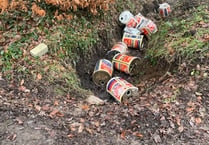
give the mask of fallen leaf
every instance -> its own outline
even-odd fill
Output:
[[[56,115],[60,117],[63,117],[65,115],[63,113],[57,112]]]
[[[177,125],[181,126],[179,125],[181,125],[180,120],[178,117],[176,120],[177,121]]]
[[[179,126],[178,130],[180,133],[183,132],[184,128],[182,125],[180,126]]]
[[[71,131],[75,131],[77,130],[73,127],[71,127],[70,129]]]
[[[85,125],[81,124],[78,129],[78,133],[82,133],[84,128],[84,126]]]
[[[49,106],[45,105],[43,106],[42,107],[43,112],[44,111],[48,111],[49,110]]]
[[[187,113],[188,112],[192,112],[195,108],[193,107],[191,108],[186,108]]]
[[[195,118],[195,120],[196,124],[200,124],[201,122],[201,118],[197,117],[199,118]]]
[[[98,120],[95,124],[96,127],[99,127],[100,124]]]
[[[93,132],[90,128],[85,128],[87,132],[88,131],[91,135]]]
[[[21,87],[24,83],[24,79],[22,79],[20,83],[20,85]]]
[[[41,110],[41,107],[39,105],[35,105],[35,109],[39,111]]]
[[[136,135],[137,137],[141,137],[142,139],[143,135],[139,133],[138,133]]]
[[[37,81],[42,79],[42,75],[40,73],[38,74],[37,75]]]
[[[89,108],[89,106],[87,105],[83,105],[82,108],[84,110],[88,110]]]
[[[56,113],[60,111],[57,110],[53,110],[50,114],[49,116],[51,117],[55,115],[56,115]]]
[[[54,102],[54,106],[57,106],[59,104],[58,101],[55,100]]]
[[[74,137],[74,135],[70,134],[66,136],[70,138]]]
[[[121,134],[121,138],[125,139],[125,130],[123,130]]]

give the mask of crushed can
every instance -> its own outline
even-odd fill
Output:
[[[144,35],[132,34],[125,32],[124,33],[122,39],[123,42],[129,47],[138,49],[142,49],[144,45],[143,41]]]
[[[126,26],[134,28],[138,25],[138,21],[136,20],[134,16],[130,11],[126,10],[127,11],[123,11],[119,16],[119,21],[124,24],[126,24]]]
[[[116,54],[113,59],[112,61],[113,65],[114,68],[118,70],[126,73],[130,75],[136,75],[138,72],[139,74],[141,61],[139,57],[135,57],[122,54]]]
[[[162,3],[164,4],[160,4],[159,7],[159,12],[161,17],[164,18],[168,16],[170,12],[170,5],[167,3]]]
[[[113,67],[112,62],[106,59],[99,59],[101,60],[97,61],[92,77],[93,78],[93,82],[98,86],[105,86],[107,82],[111,79],[113,72]]]
[[[152,34],[156,33],[158,30],[158,29],[155,23],[151,20],[147,19],[146,22],[141,25],[140,29],[143,33],[144,35],[149,36]]]
[[[125,80],[119,77],[114,77],[110,80],[109,80],[106,86],[106,91],[112,96],[120,103],[126,101],[129,97],[134,96],[137,94],[138,90],[138,88],[134,86]]]
[[[136,19],[138,23],[136,27],[138,29],[140,29],[141,25],[147,20],[141,13],[139,13],[135,16],[135,20]]]

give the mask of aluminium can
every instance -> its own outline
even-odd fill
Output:
[[[120,14],[119,19],[120,22],[124,24],[126,24],[126,26],[134,28],[138,25],[138,21],[136,20],[134,16],[130,11],[126,10],[127,11],[124,11]]]
[[[107,82],[111,79],[113,72],[113,67],[112,62],[106,59],[99,59],[101,60],[97,61],[92,77],[93,78],[93,82],[98,86],[102,86],[101,87],[105,86]]]
[[[168,16],[169,16],[170,10],[170,5],[167,3],[162,3],[164,4],[160,4],[159,11],[161,17],[164,18]]]
[[[139,74],[141,61],[139,57],[135,57],[122,54],[116,54],[113,59],[112,61],[113,65],[114,68],[118,70],[126,73],[132,75],[136,75],[138,72]]]
[[[143,41],[144,35],[135,34],[131,34],[126,32],[124,32],[122,40],[127,46],[132,48],[141,49],[143,48]]]
[[[134,86],[125,80],[119,77],[113,77],[113,78],[109,80],[106,86],[106,91],[112,96],[120,103],[123,102],[129,98],[127,97],[130,97],[134,95],[138,90],[138,88]]]

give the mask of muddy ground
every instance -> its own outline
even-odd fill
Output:
[[[0,80],[0,144],[3,145],[55,145],[76,144],[80,145],[87,144],[123,145],[158,144],[181,144],[186,145],[209,144],[209,117],[208,113],[209,109],[209,63],[208,59],[204,60],[198,60],[193,64],[169,64],[162,60],[158,60],[156,65],[148,59],[144,59],[141,67],[142,69],[141,73],[133,77],[117,71],[114,72],[114,76],[120,76],[133,84],[139,88],[138,96],[130,99],[126,102],[119,104],[109,95],[106,92],[104,88],[96,87],[91,78],[95,63],[99,59],[105,57],[106,52],[111,44],[108,39],[104,39],[102,43],[95,47],[95,53],[89,58],[83,58],[77,65],[77,72],[80,78],[82,87],[91,90],[95,95],[102,99],[105,103],[98,105],[91,105],[87,103],[83,97],[79,96],[79,92],[71,92],[63,95],[57,94],[54,89],[57,86],[65,86],[65,82],[58,79],[52,83],[45,80],[44,78],[40,81],[33,81],[32,76],[26,75],[16,72],[15,79],[13,82],[6,81],[4,78]],[[28,89],[20,88],[19,80],[24,79],[24,85]],[[143,52],[133,51],[143,59],[144,55]],[[105,32],[101,32],[103,37]],[[120,37],[120,33],[115,35]]]

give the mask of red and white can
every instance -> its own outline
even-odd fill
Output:
[[[160,4],[159,11],[160,14],[162,18],[164,18],[168,16],[169,16],[170,10],[170,5],[167,3],[162,3],[164,4]]]
[[[134,96],[132,95],[138,91],[138,88],[134,86],[125,80],[119,77],[114,77],[110,80],[109,80],[106,86],[106,91],[112,96],[120,103],[124,101],[127,97]]]
[[[122,54],[117,54],[113,57],[112,64],[113,62],[113,67],[118,70],[126,73],[131,75],[135,75],[135,74],[139,73],[140,69],[139,67],[140,67],[141,62],[140,58],[126,55]]]
[[[128,47],[139,49],[143,48],[143,42],[142,44],[144,36],[142,35],[136,34],[132,34],[124,32],[122,40]]]
[[[107,82],[111,79],[113,72],[113,67],[112,62],[106,59],[99,59],[101,60],[97,61],[93,74],[92,78],[93,78],[94,83],[99,86],[105,86]]]

